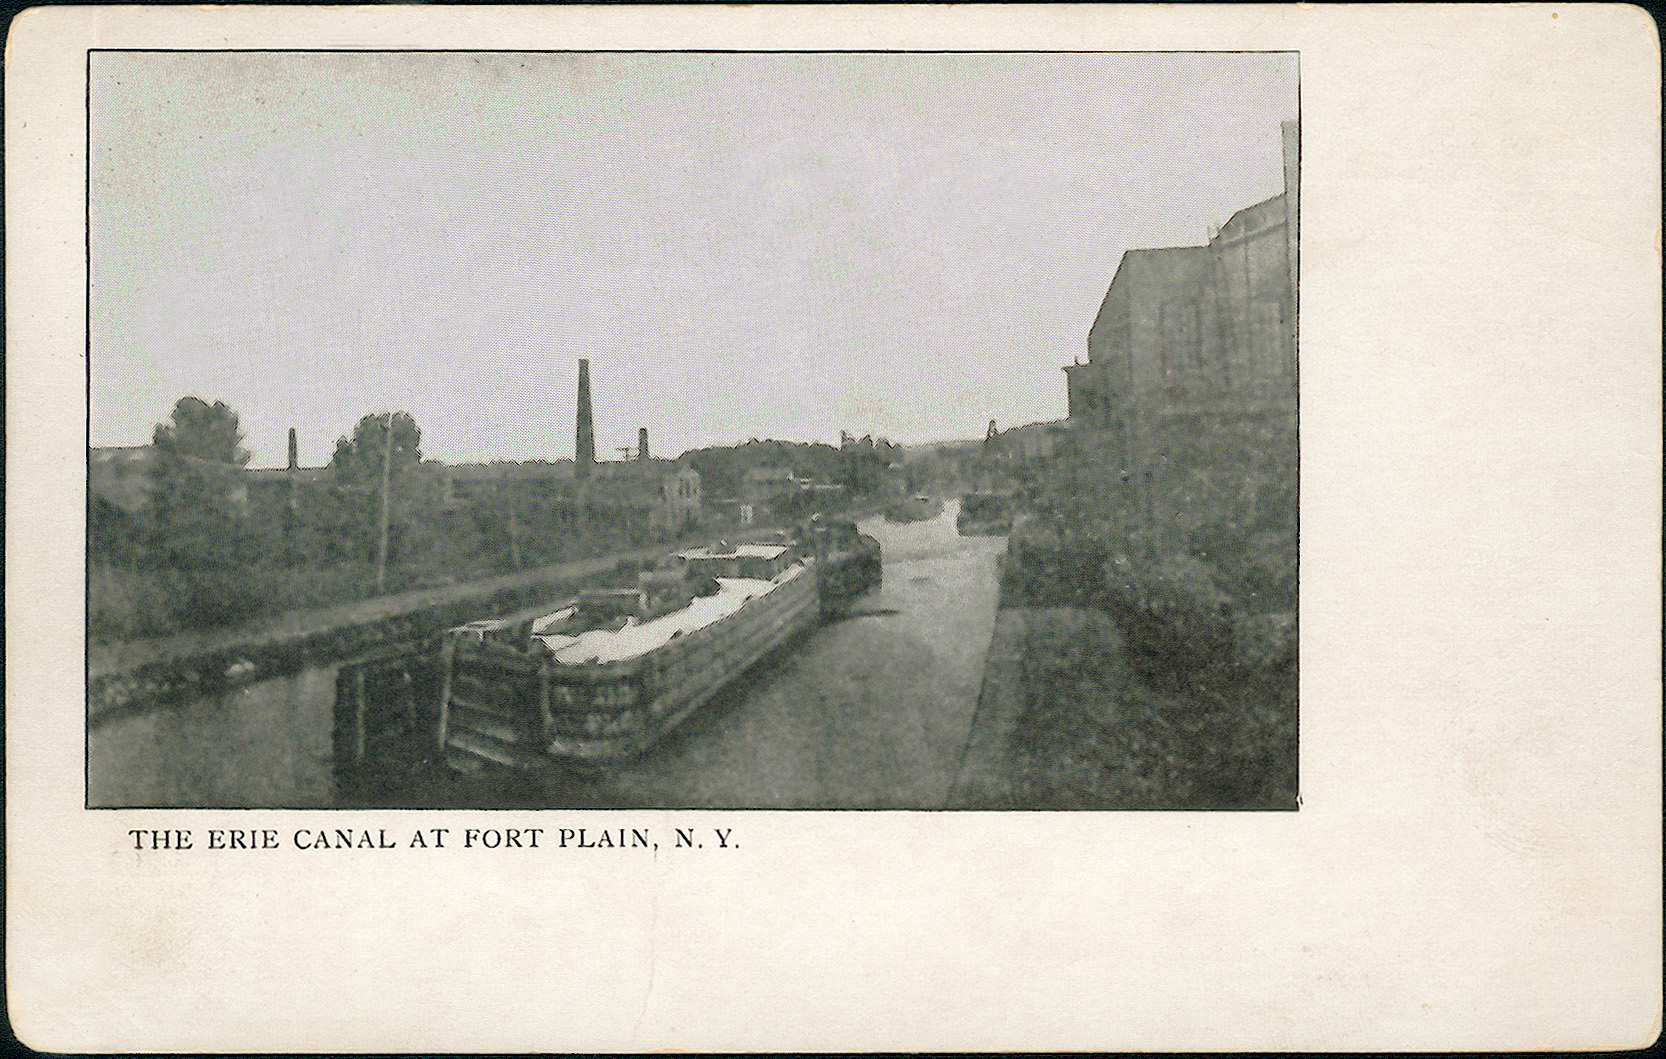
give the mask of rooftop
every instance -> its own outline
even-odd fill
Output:
[[[789,550],[786,545],[768,544],[740,544],[732,546],[730,550],[718,550],[716,546],[709,546],[678,552],[678,558],[685,560],[715,559],[740,557],[770,560],[778,558]]]

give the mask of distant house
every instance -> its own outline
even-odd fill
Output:
[[[662,488],[664,496],[663,523],[666,528],[674,532],[691,521],[698,522],[702,516],[702,499],[701,476],[692,466],[682,465],[662,479]]]
[[[771,500],[796,493],[800,487],[800,480],[791,467],[760,466],[749,469],[742,480],[741,499],[754,504],[765,503]]]
[[[640,509],[645,512],[653,528],[674,534],[690,521],[699,521],[702,516],[702,492],[700,474],[691,465],[673,460],[639,459],[599,462],[593,465],[591,478],[581,487],[580,496],[590,501]]]
[[[1068,433],[1067,421],[1057,420],[1022,425],[998,432],[992,442],[994,453],[1001,456],[1028,460],[1053,456],[1057,452]]]

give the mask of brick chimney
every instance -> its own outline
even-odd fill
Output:
[[[646,427],[640,427],[638,434],[638,440],[637,453],[638,459],[646,461],[650,458],[648,431]]]
[[[577,392],[576,438],[575,443],[575,477],[588,477],[595,462],[595,447],[588,359],[580,359]]]

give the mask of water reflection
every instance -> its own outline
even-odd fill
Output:
[[[332,731],[336,668],[329,665],[255,683],[100,724],[88,734],[88,804],[93,807],[323,807],[336,802],[332,766]]]

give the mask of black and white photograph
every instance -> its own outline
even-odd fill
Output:
[[[1293,809],[1297,807],[1297,445],[1298,55],[1290,51],[1090,54],[107,51],[89,54],[87,659],[89,807],[327,808]]]

